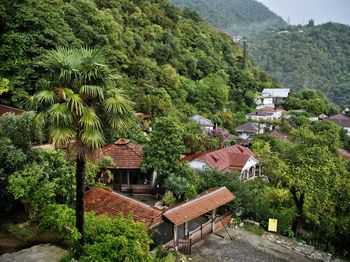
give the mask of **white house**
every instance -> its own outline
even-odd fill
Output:
[[[256,98],[255,102],[257,106],[256,108],[257,110],[268,107],[270,108],[274,108],[276,104],[280,104],[285,102],[285,101],[288,97],[290,93],[290,89],[264,89],[259,97]]]
[[[207,133],[211,131],[215,128],[215,124],[210,120],[206,118],[199,115],[195,115],[191,117],[191,121],[192,120],[199,124],[202,128],[205,133]]]
[[[275,106],[274,101],[273,103],[273,98],[271,97],[267,97],[259,96],[259,97],[255,99],[255,104],[257,105],[256,108],[258,110],[265,108],[274,108]]]
[[[269,97],[273,98],[274,103],[283,103],[288,97],[290,93],[290,89],[286,88],[278,88],[274,89],[264,89],[261,94],[262,97]]]
[[[240,138],[243,139],[250,139],[254,137],[256,135],[264,133],[264,128],[263,124],[257,123],[248,122],[239,126],[234,129],[239,135]]]
[[[252,113],[247,114],[246,117],[248,120],[259,121],[266,121],[280,119],[282,118],[284,112],[286,112],[282,109],[274,108],[265,107],[267,108],[263,108]]]
[[[246,147],[239,145],[235,145],[217,150],[201,153],[199,153],[183,158],[183,161],[187,161],[192,169],[198,171],[202,171],[206,169],[217,170],[223,172],[232,172],[234,171],[240,173],[240,177],[241,181],[245,181],[251,179],[261,176],[261,170],[260,163],[256,154]]]

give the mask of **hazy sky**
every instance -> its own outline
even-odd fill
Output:
[[[267,6],[271,10],[280,16],[287,21],[289,16],[291,24],[303,24],[307,23],[310,19],[314,19],[316,24],[319,24],[331,21],[350,25],[350,0],[257,0]]]

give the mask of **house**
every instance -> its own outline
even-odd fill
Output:
[[[287,99],[290,94],[290,89],[286,88],[278,88],[274,89],[264,89],[261,94],[262,97],[269,97],[273,98],[273,102],[276,104],[280,104],[283,103]]]
[[[285,142],[288,142],[289,140],[289,136],[286,134],[280,131],[275,129],[276,130],[274,130],[270,133],[270,137],[271,136],[275,137]]]
[[[273,99],[272,97],[264,96],[266,97],[260,96],[255,99],[256,109],[259,110],[263,108],[274,108],[275,106],[274,101],[273,103]]]
[[[346,116],[345,114],[339,113],[339,114],[332,116],[329,117],[324,119],[326,121],[330,121],[342,127],[346,130],[348,135],[350,136],[350,117]]]
[[[151,127],[150,127],[149,123],[151,119],[151,116],[146,114],[140,113],[142,112],[138,112],[134,114],[136,118],[138,121],[140,127],[144,132],[145,136],[146,135],[152,131]]]
[[[160,210],[121,194],[114,192],[101,188],[94,188],[84,193],[84,208],[85,212],[93,211],[97,215],[104,214],[112,218],[114,218],[120,214],[127,218],[132,215],[135,221],[139,222],[143,222],[147,228],[151,228],[156,225],[162,222],[162,211]]]
[[[221,216],[217,215],[216,210],[220,207],[234,200],[235,196],[225,187],[218,188],[213,188],[201,193],[195,197],[186,201],[179,203],[174,206],[163,211],[138,201],[119,193],[100,188],[91,189],[84,194],[84,208],[85,212],[93,212],[98,215],[104,214],[112,218],[121,215],[127,218],[131,215],[135,221],[144,223],[148,230],[148,232],[154,243],[154,247],[161,245],[166,248],[174,248],[180,251],[185,243],[189,247],[211,233],[218,231],[230,222],[232,214],[228,213]]]
[[[210,120],[206,118],[199,115],[195,115],[191,117],[191,120],[195,121],[197,123],[202,127],[203,131],[203,132],[207,133],[211,131],[215,128],[215,123]]]
[[[281,119],[285,110],[277,108],[275,108],[265,107],[254,112],[247,114],[246,117],[248,120],[259,121],[269,121],[274,120]]]
[[[0,116],[1,116],[7,113],[11,113],[17,115],[19,115],[25,112],[24,110],[19,109],[15,108],[5,105],[0,104]]]
[[[264,131],[262,125],[263,124],[257,123],[248,122],[239,126],[234,129],[239,135],[240,138],[243,139],[251,139],[256,135],[264,133]]]
[[[202,171],[207,169],[211,170],[215,170],[223,172],[239,172],[241,181],[243,181],[255,178],[261,175],[261,169],[259,161],[257,155],[248,148],[240,145],[235,145],[229,147],[207,152],[199,153],[185,157],[181,160],[188,162],[191,168],[197,171]]]
[[[234,200],[235,196],[225,187],[217,188],[208,189],[208,190],[196,196],[196,197],[180,203],[166,210],[163,214],[163,218],[164,224],[171,224],[172,234],[172,239],[163,245],[166,249],[170,247],[179,250],[184,243],[190,246],[209,234],[217,232],[230,222],[231,217],[230,213],[226,214],[221,217],[217,216],[216,210],[220,207]],[[179,243],[183,244],[180,247]]]
[[[327,118],[328,116],[324,114],[320,114],[318,117],[318,120],[323,120]]]
[[[97,158],[109,157],[113,160],[114,166],[108,167],[111,172],[113,176],[112,182],[111,187],[112,185],[113,190],[124,192],[143,193],[150,193],[153,189],[156,177],[156,172],[150,173],[145,173],[140,170],[140,167],[143,160],[143,145],[131,143],[128,139],[118,139],[115,143],[107,145],[101,148]]]
[[[285,102],[285,101],[288,97],[290,93],[290,89],[281,88],[278,88],[274,89],[264,89],[261,94],[255,101],[255,102],[257,106],[257,110],[260,109],[267,107],[274,108],[276,103],[277,104],[281,104]]]

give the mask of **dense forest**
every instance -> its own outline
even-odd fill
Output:
[[[254,0],[190,0],[171,0],[172,3],[178,6],[193,9],[200,13],[204,17],[205,17],[209,24],[224,31],[232,36],[241,36],[241,37],[254,35],[257,33],[274,29],[288,24],[283,19],[271,11],[261,3]]]
[[[33,110],[20,115],[6,114],[0,116],[0,197],[1,215],[11,220],[6,232],[17,238],[48,232],[55,233],[60,243],[71,252],[66,261],[74,257],[80,261],[176,261],[161,250],[153,257],[150,252],[152,241],[143,222],[135,222],[132,218],[99,216],[84,211],[83,192],[95,187],[107,187],[105,180],[114,179],[108,168],[116,166],[111,157],[96,159],[95,154],[104,145],[125,137],[143,146],[143,161],[140,167],[143,173],[157,171],[157,185],[163,190],[162,201],[168,208],[181,201],[186,201],[214,187],[225,186],[235,195],[236,199],[218,210],[219,215],[231,211],[238,226],[246,218],[259,222],[262,229],[267,229],[269,218],[278,218],[278,233],[313,245],[319,249],[349,257],[350,217],[350,183],[349,162],[337,152],[341,148],[349,149],[349,138],[344,129],[326,121],[311,122],[309,117],[323,113],[332,114],[337,112],[323,93],[308,89],[293,93],[285,102],[284,109],[291,110],[290,117],[270,122],[287,135],[289,141],[281,141],[267,134],[257,135],[250,146],[262,164],[263,177],[242,182],[239,173],[205,170],[199,175],[180,159],[182,155],[217,149],[238,143],[231,134],[240,122],[246,121],[246,112],[255,110],[254,99],[263,88],[272,88],[281,85],[271,75],[257,66],[227,34],[213,29],[194,10],[176,8],[166,0],[16,0],[0,2],[0,103]],[[332,24],[316,27],[288,27],[288,32],[269,35],[282,38],[307,36],[311,39],[317,30],[334,26],[339,32],[331,28],[322,50],[334,45],[337,51],[328,57],[311,48],[317,62],[309,63],[314,67],[323,66],[334,71],[321,71],[325,76],[330,72],[342,83],[348,82],[348,49],[339,43],[350,36],[341,35],[348,27]],[[264,30],[270,30],[270,25],[286,25],[283,21],[258,3],[262,15],[252,7],[255,1],[236,2],[240,17],[249,10],[252,21],[249,32],[255,32],[256,25],[272,20]],[[266,48],[272,47],[282,53],[280,58],[271,54],[268,70],[281,70],[290,65],[282,55],[292,56],[295,52],[283,53],[283,47],[266,42]],[[203,114],[221,127],[205,133],[200,125],[188,119],[195,114]],[[41,150],[32,146],[47,141],[57,149]],[[27,219],[18,223],[13,219],[16,210],[25,213]],[[135,111],[152,115],[148,122],[135,118]],[[299,55],[307,57],[308,49],[297,45]],[[275,67],[272,63],[272,58],[282,63]],[[322,32],[313,39],[323,38]],[[316,43],[310,39],[310,47]]]
[[[287,87],[294,89],[313,88],[324,92],[335,104],[343,106],[349,106],[350,100],[350,27],[345,25],[333,23],[329,23],[317,26],[313,26],[312,20],[308,26],[301,26],[291,27],[284,31],[270,34],[260,35],[253,42],[251,46],[251,51],[253,56],[256,60],[264,69],[269,71]]]
[[[248,35],[248,52],[262,68],[266,70],[283,83],[284,87],[299,90],[305,88],[311,88],[323,91],[332,102],[343,107],[349,106],[350,100],[350,27],[342,24],[331,23],[315,26],[312,19],[307,26],[290,26],[260,3],[253,1],[190,1],[172,0],[176,4],[192,8],[202,14],[210,24],[228,33],[234,37],[238,34]],[[259,30],[249,30],[250,24],[253,28],[258,24]],[[246,34],[241,32],[251,32]]]
[[[45,52],[58,46],[73,47],[83,46],[100,48],[108,59],[108,63],[113,71],[118,87],[125,90],[132,100],[137,102],[135,110],[155,116],[171,114],[177,117],[192,115],[198,112],[208,115],[220,115],[226,108],[228,112],[248,110],[253,104],[255,94],[263,88],[276,86],[269,74],[261,70],[250,60],[244,61],[242,50],[226,35],[211,28],[194,11],[177,9],[164,0],[144,1],[126,1],[79,0],[65,1],[61,0],[39,1],[26,1],[3,2],[0,6],[0,30],[1,34],[0,43],[0,77],[10,80],[9,91],[1,97],[1,102],[23,108],[23,101],[36,91],[44,88],[48,73],[39,62]]]

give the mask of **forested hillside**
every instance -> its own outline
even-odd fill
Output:
[[[317,89],[322,91],[335,103],[342,106],[348,106],[350,102],[350,27],[345,25],[333,23],[329,23],[317,26],[292,27],[283,32],[260,35],[253,42],[251,51],[258,64],[270,72],[286,86],[293,89],[312,88]]]
[[[178,6],[185,7],[198,11],[201,15],[205,17],[210,24],[233,36],[250,36],[263,31],[272,30],[286,25],[286,22],[280,17],[271,11],[261,3],[254,0],[171,0],[171,2]]]
[[[100,0],[51,0],[2,1],[0,7],[0,61],[0,77],[10,80],[9,91],[0,98],[2,103],[10,104],[20,108],[27,97],[45,86],[47,73],[38,62],[47,51],[58,46],[73,47],[83,46],[100,48],[109,61],[110,66],[116,76],[117,86],[125,90],[136,104],[134,109],[154,116],[171,114],[180,117],[200,112],[209,115],[219,115],[227,109],[225,115],[230,117],[231,112],[247,110],[253,103],[255,93],[263,88],[275,86],[269,74],[261,70],[248,60],[244,69],[242,50],[226,35],[209,27],[195,12],[177,9],[164,0],[112,0],[108,1]]]
[[[201,13],[210,24],[228,33],[233,37],[240,35],[248,35],[248,52],[261,67],[269,72],[287,87],[296,90],[307,88],[312,88],[322,91],[336,104],[342,106],[348,106],[350,102],[350,27],[342,24],[330,23],[314,26],[312,21],[306,26],[289,26],[279,17],[270,11],[262,4],[252,0],[247,1],[237,0],[232,1],[226,0],[193,0],[189,1],[183,0],[171,0],[175,4],[188,7]]]

